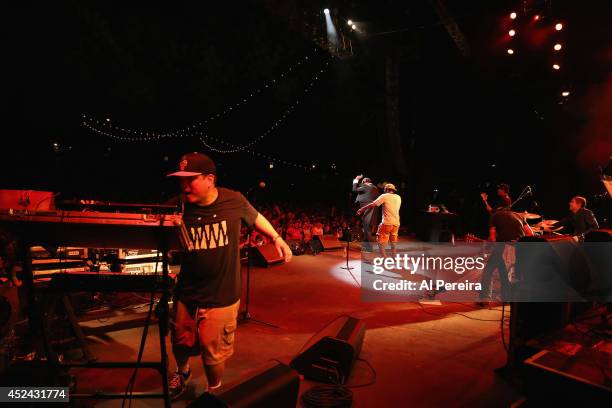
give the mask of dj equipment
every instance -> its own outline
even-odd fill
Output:
[[[359,319],[345,315],[337,318],[307,342],[300,353],[291,362],[290,366],[307,378],[328,383],[346,383],[355,361],[360,353],[365,334],[365,324]]]
[[[124,248],[157,249],[158,244],[163,241],[169,249],[190,248],[191,244],[180,215],[158,215],[130,213],[117,213],[62,211],[55,211],[31,213],[1,210],[0,215],[0,225],[12,230],[19,236],[28,238],[37,242],[53,246],[73,246],[97,248]]]
[[[0,208],[7,209],[11,208],[16,210],[39,211],[44,211],[53,210],[55,207],[54,198],[58,195],[51,192],[30,190],[8,190],[2,189],[0,192]]]
[[[168,250],[192,250],[193,248],[181,216],[176,214],[120,213],[81,211],[52,211],[33,213],[3,209],[0,213],[0,226],[10,231],[29,248],[33,245],[52,246],[70,246],[100,248],[126,248],[155,249],[162,254],[161,281],[158,286],[155,276],[91,274],[79,275],[60,273],[53,276],[50,285],[54,292],[70,291],[74,289],[83,290],[119,290],[119,286],[126,289],[125,282],[115,280],[129,278],[128,291],[139,289],[150,292],[159,291],[163,293],[157,307],[161,360],[151,362],[91,362],[80,364],[70,364],[60,363],[49,342],[48,335],[50,329],[45,313],[54,309],[31,298],[30,304],[37,309],[34,314],[38,316],[42,330],[40,334],[53,372],[59,372],[61,367],[120,368],[147,367],[157,369],[162,379],[163,393],[130,393],[127,397],[150,398],[163,398],[165,407],[170,408],[169,389],[167,379],[168,360],[165,337],[168,331],[168,303],[169,295]],[[97,393],[91,394],[71,394],[71,398],[87,398],[122,399],[127,398],[125,393]],[[84,346],[84,340],[66,296],[62,296],[75,332]],[[31,263],[24,262],[24,271],[29,277],[23,281],[31,289],[33,282]],[[28,253],[25,260],[30,260],[32,256]]]
[[[86,291],[107,292],[128,292],[163,293],[164,289],[164,280],[162,274],[156,275],[151,274],[145,275],[140,275],[120,273],[104,272],[70,272],[66,273],[57,273],[52,276],[47,290],[54,292],[82,292]],[[168,284],[172,287],[175,275],[169,274]]]

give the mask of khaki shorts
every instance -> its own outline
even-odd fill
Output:
[[[237,317],[240,300],[230,306],[218,308],[201,308],[188,306],[179,301],[175,301],[173,307],[173,318],[171,324],[171,337],[174,355],[185,356],[201,355],[205,365],[214,365],[224,362],[233,354],[233,348],[237,323]]]
[[[389,241],[394,242],[398,242],[398,236],[399,226],[395,225],[389,225],[379,224],[377,232],[377,242],[383,244],[389,242]]]

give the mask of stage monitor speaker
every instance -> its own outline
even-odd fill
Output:
[[[343,245],[336,235],[332,234],[327,235],[318,236],[320,235],[314,235],[311,241],[311,246],[314,250],[316,248],[318,252],[325,250],[342,249]]]
[[[275,363],[272,367],[258,370],[256,374],[249,375],[232,386],[228,385],[227,389],[217,395],[206,393],[199,397],[187,406],[191,408],[243,408],[296,407],[300,382],[298,374],[286,364]]]
[[[305,377],[313,380],[330,383],[339,383],[343,384],[347,381],[355,361],[360,353],[365,334],[365,324],[359,319],[345,315],[336,319],[309,340],[298,355],[291,362],[291,366]]]
[[[252,252],[252,260],[254,264],[261,266],[267,266],[284,262],[284,258],[280,256],[274,244],[270,243],[264,245],[252,247],[249,249],[254,252]]]

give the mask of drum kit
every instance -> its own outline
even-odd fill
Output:
[[[557,220],[542,220],[541,215],[533,213],[524,212],[519,214],[529,223],[535,222],[537,219],[541,221],[531,226],[533,230],[546,233],[555,233],[563,228],[561,227],[554,227],[554,224],[558,222]]]

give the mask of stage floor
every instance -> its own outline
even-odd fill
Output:
[[[335,250],[315,255],[296,256],[291,263],[264,268],[252,267],[250,311],[252,317],[280,326],[273,328],[253,322],[242,323],[238,328],[234,355],[228,362],[223,382],[227,384],[238,379],[249,371],[275,359],[287,362],[298,352],[309,338],[338,316],[348,314],[364,320],[367,328],[361,358],[368,360],[376,371],[376,382],[371,386],[353,389],[355,407],[413,406],[418,407],[463,406],[476,407],[507,406],[520,398],[519,389],[494,374],[493,370],[505,363],[506,356],[500,336],[501,307],[480,310],[470,303],[443,303],[439,305],[423,305],[413,302],[389,303],[363,303],[360,299],[360,290],[353,278],[341,267],[345,265],[343,250]],[[119,360],[132,361],[136,359],[143,326],[129,328],[129,320],[142,316],[145,308],[134,311],[125,311],[115,316],[82,321],[93,354],[101,360]],[[80,392],[98,390],[123,392],[133,370],[74,369]],[[183,407],[205,390],[205,380],[199,358],[191,361],[194,376],[189,388],[173,406]],[[135,391],[160,391],[158,374],[152,370],[140,370]],[[153,360],[159,357],[158,331],[155,325],[150,329],[143,360]],[[373,374],[365,363],[357,361],[348,384],[368,383]],[[84,406],[119,407],[122,400],[93,401],[83,400]],[[161,407],[161,400],[133,400],[132,407]],[[351,250],[350,261],[355,275],[359,274],[360,252]],[[302,380],[300,393],[315,384]],[[171,370],[175,366],[171,357]]]

